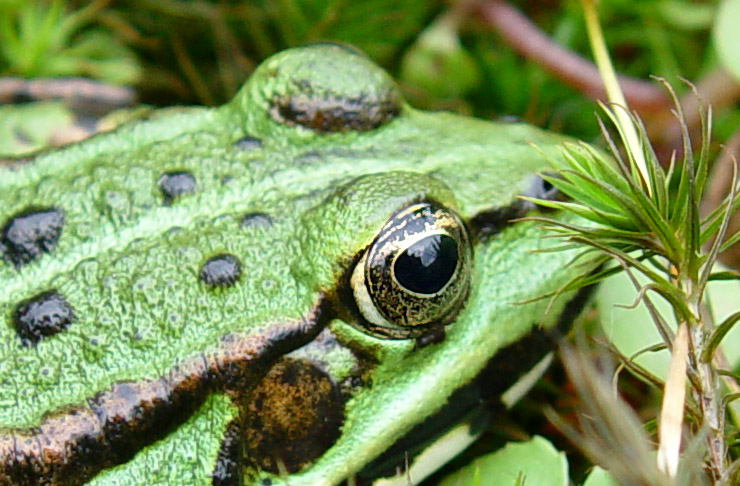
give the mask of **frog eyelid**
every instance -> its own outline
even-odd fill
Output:
[[[375,306],[370,295],[365,282],[364,268],[366,263],[367,253],[367,249],[353,268],[350,280],[353,295],[360,315],[376,326],[391,328],[396,327],[383,317]]]

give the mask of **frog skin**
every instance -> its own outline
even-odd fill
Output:
[[[340,45],[317,45],[283,51],[263,63],[231,102],[219,108],[174,108],[155,111],[146,118],[24,162],[0,167],[0,316],[0,485],[333,485],[354,477],[357,484],[387,484],[397,462],[412,461],[443,427],[462,426],[473,437],[471,414],[483,393],[501,394],[540,358],[543,330],[571,320],[581,299],[568,294],[553,302],[533,299],[570,281],[576,270],[566,266],[574,254],[538,252],[554,245],[534,223],[512,221],[534,208],[516,195],[550,196],[552,191],[534,174],[548,168],[547,157],[560,157],[563,137],[527,125],[488,122],[445,113],[425,113],[407,106],[389,76],[361,54]]]

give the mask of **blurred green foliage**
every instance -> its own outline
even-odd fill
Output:
[[[714,32],[714,41],[721,61],[733,75],[736,79],[740,80],[740,49],[737,48],[740,44],[740,31],[737,27],[740,16],[740,0],[723,0],[716,17]]]
[[[134,53],[103,27],[96,25],[102,2],[92,2],[80,10],[70,11],[62,0],[44,2],[3,0],[0,4],[0,74],[31,77],[87,76],[118,84],[133,84],[139,81],[141,72]]]
[[[0,0],[0,75],[41,76],[86,76],[120,84],[134,84],[144,102],[156,104],[187,103],[217,104],[229,99],[260,61],[285,47],[314,42],[334,41],[354,44],[390,71],[399,81],[413,105],[431,109],[445,109],[486,117],[513,117],[590,140],[598,135],[594,121],[595,104],[516,53],[475,14],[449,23],[450,12],[462,11],[462,2],[435,0],[365,0],[357,3],[344,0],[90,0]],[[620,72],[642,78],[656,74],[676,83],[678,76],[693,80],[716,64],[716,57],[709,41],[716,4],[710,1],[674,0],[603,0],[598,4],[608,43]],[[576,0],[511,1],[558,43],[589,58],[580,5]]]

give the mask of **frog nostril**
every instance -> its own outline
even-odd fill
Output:
[[[389,122],[399,114],[401,109],[400,101],[394,98],[395,92],[390,91],[380,95],[378,99],[370,99],[364,95],[354,98],[347,98],[334,95],[327,95],[323,97],[305,97],[300,94],[277,96],[272,100],[270,114],[275,121],[290,126],[300,125],[320,133],[355,131],[361,132],[373,130]]]
[[[560,191],[553,185],[551,181],[546,179],[539,175],[537,175],[532,177],[532,181],[529,186],[524,195],[526,196],[549,201],[560,199]],[[545,173],[545,177],[557,177],[555,174],[549,173]]]
[[[259,96],[267,99],[269,116],[277,123],[291,127],[303,127],[318,133],[355,132],[371,131],[392,121],[400,114],[403,108],[403,100],[400,92],[389,76],[369,60],[344,46],[324,44],[288,50],[265,62],[252,79],[252,83],[269,76],[269,88],[261,87]]]

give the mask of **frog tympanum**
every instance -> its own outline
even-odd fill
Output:
[[[570,253],[538,252],[553,245],[535,223],[513,221],[535,208],[517,195],[549,196],[553,192],[536,174],[548,168],[547,157],[560,157],[564,137],[522,124],[488,122],[450,114],[420,112],[406,105],[390,77],[361,54],[347,47],[323,44],[288,50],[263,62],[232,101],[219,108],[175,108],[158,110],[114,130],[0,169],[0,486],[333,485],[352,477],[354,484],[389,484],[398,467],[412,466],[399,485],[422,478],[413,468],[431,444],[452,429],[473,440],[482,397],[500,395],[543,356],[544,330],[571,320],[580,299],[568,293],[554,303],[532,299],[568,282]]]

